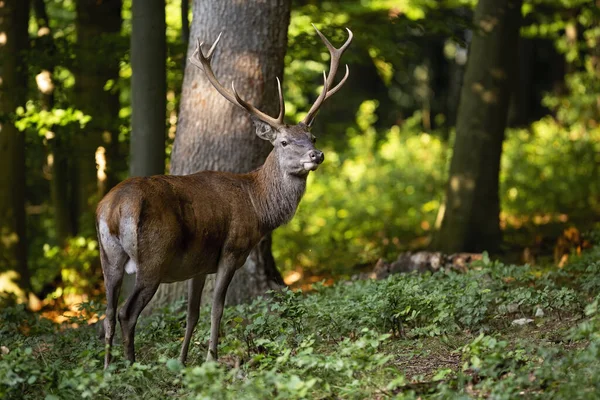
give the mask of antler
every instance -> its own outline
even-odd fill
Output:
[[[331,56],[329,73],[326,79],[322,92],[315,102],[302,122],[308,126],[312,124],[317,113],[323,102],[338,91],[346,81],[349,75],[349,68],[346,64],[346,71],[344,76],[338,84],[330,90],[329,89],[333,84],[341,56],[350,44],[353,38],[353,33],[347,28],[349,36],[345,43],[337,50],[318,29],[312,24],[317,33],[328,49]]]
[[[191,63],[203,71],[209,81],[218,92],[229,101],[234,104],[243,108],[252,115],[275,128],[280,127],[284,125],[285,106],[283,98],[280,80],[276,77],[279,99],[279,106],[280,110],[277,118],[274,118],[259,110],[252,105],[241,98],[237,92],[232,81],[232,88],[233,94],[226,89],[217,79],[211,66],[211,61],[213,53],[221,37],[222,31],[216,40],[209,50],[205,57],[201,48],[204,42],[197,41],[196,49],[189,59]]]

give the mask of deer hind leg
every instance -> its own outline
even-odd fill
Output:
[[[107,368],[111,361],[111,351],[116,325],[116,312],[123,276],[125,263],[127,262],[128,257],[116,238],[109,233],[106,224],[101,220],[97,228],[99,239],[100,259],[104,277],[105,288],[106,292],[107,304],[104,322],[105,342],[105,359],[104,368]]]
[[[135,363],[135,348],[134,343],[135,327],[140,314],[152,298],[156,292],[160,282],[146,282],[140,279],[140,275],[138,273],[133,291],[119,312],[119,319],[121,327],[123,340],[123,344],[127,358],[131,363]]]
[[[187,358],[190,341],[199,318],[199,312],[202,293],[207,275],[201,275],[192,278],[188,282],[188,300],[187,311],[186,332],[180,355],[180,360],[184,365]]]

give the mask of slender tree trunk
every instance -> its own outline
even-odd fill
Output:
[[[71,211],[72,197],[69,175],[69,170],[73,167],[70,162],[72,151],[66,134],[59,126],[55,126],[51,128],[53,135],[47,136],[50,156],[48,164],[51,170],[51,179],[50,184],[51,200],[54,217],[54,224],[56,232],[56,240],[62,244],[70,236],[75,235],[77,228],[76,216]],[[36,54],[40,54],[39,58],[42,62],[40,70],[36,72],[36,82],[40,98],[41,108],[45,110],[52,110],[54,106],[55,83],[53,77],[56,61],[56,48],[49,21],[45,0],[32,0],[32,6],[36,20],[38,36],[35,43]]]
[[[235,81],[237,90],[244,98],[271,115],[276,115],[278,105],[275,77],[283,77],[283,64],[287,41],[287,31],[290,15],[290,0],[269,0],[258,2],[243,2],[228,0],[210,2],[195,0],[193,4],[193,16],[188,57],[192,55],[197,39],[212,44],[222,30],[223,35],[213,59],[215,73],[223,83]],[[271,144],[258,138],[248,115],[231,104],[215,91],[199,69],[192,65],[186,66],[179,119],[171,163],[171,173],[181,175],[207,169],[237,172],[247,172],[261,165],[271,149]],[[228,293],[228,303],[248,300],[270,289],[279,287],[284,283],[272,260],[269,236],[252,252],[243,268],[237,272]],[[164,305],[185,295],[187,286],[184,282],[161,286],[151,306]],[[203,297],[204,301],[210,301],[211,283],[207,282]]]
[[[182,42],[187,46],[189,42],[190,31],[189,22],[189,10],[190,0],[181,0],[181,22],[182,28],[181,34]]]
[[[150,176],[164,173],[165,167],[166,95],[166,37],[165,0],[132,0],[132,25],[131,48],[132,79],[131,83],[132,99],[132,129],[130,151],[130,176]],[[126,275],[124,279],[123,297],[127,298],[133,289],[135,275]]]
[[[451,253],[462,251],[497,251],[501,240],[501,232],[499,226],[499,180],[500,160],[512,85],[516,81],[518,45],[522,0],[480,0],[475,11],[474,21],[478,31],[474,33],[465,74],[458,114],[456,139],[446,195],[446,209],[438,239],[437,246],[440,250]]]
[[[118,160],[118,139],[119,93],[115,88],[105,89],[108,83],[115,83],[119,78],[119,56],[117,50],[122,22],[121,13],[123,0],[78,0],[76,4],[77,16],[76,22],[77,36],[77,66],[75,70],[76,83],[75,87],[77,107],[93,118],[87,125],[85,129],[77,135],[77,178],[75,184],[77,196],[77,207],[73,212],[80,216],[78,226],[79,233],[90,234],[94,232],[93,216],[96,203],[115,181],[111,160]],[[99,165],[106,166],[106,171],[98,170]]]
[[[24,133],[17,130],[14,124],[15,112],[17,108],[25,104],[27,92],[27,67],[26,56],[29,46],[28,28],[29,12],[29,2],[20,0],[5,0],[0,3],[0,31],[2,38],[0,45],[0,236],[0,268],[7,270],[14,270],[19,274],[20,286],[28,291],[31,286],[27,258],[26,222],[25,209],[25,183],[26,179],[25,166],[25,146]]]
[[[55,65],[55,45],[49,23],[49,18],[44,0],[32,0],[33,9],[38,30],[37,33],[38,37],[36,41],[36,48],[46,53],[43,57],[39,57],[43,60],[43,65],[41,65],[41,71],[36,72],[36,81],[43,109],[48,111],[54,107],[54,92],[55,86],[53,76]]]
[[[131,84],[132,96],[132,132],[130,150],[130,176],[146,176],[164,173],[165,165],[166,97],[166,39],[165,0],[133,0],[132,7],[132,25],[131,50],[132,80]]]

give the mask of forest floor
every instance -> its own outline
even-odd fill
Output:
[[[53,399],[106,398],[289,399],[480,398],[511,399],[519,397],[596,398],[600,385],[600,323],[598,308],[600,281],[600,246],[585,249],[580,256],[573,256],[561,267],[506,264],[483,257],[464,272],[443,269],[433,273],[396,274],[381,280],[340,281],[330,286],[316,282],[308,293],[286,289],[245,305],[227,308],[223,319],[219,362],[204,363],[209,330],[209,309],[203,308],[191,348],[187,367],[176,361],[186,325],[183,303],[167,307],[140,321],[136,335],[137,362],[131,366],[124,362],[120,342],[114,348],[115,361],[107,372],[102,369],[104,348],[95,326],[87,323],[102,316],[103,304],[89,301],[60,325],[4,298],[0,313],[0,399]]]

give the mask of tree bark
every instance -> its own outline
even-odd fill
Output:
[[[193,16],[188,56],[192,55],[197,39],[212,44],[222,30],[223,35],[212,62],[216,76],[228,87],[233,80],[242,97],[269,114],[276,116],[278,105],[275,76],[282,77],[290,13],[290,0],[268,0],[260,2],[241,2],[233,0],[208,2],[195,0],[193,4]],[[185,71],[179,120],[171,162],[171,173],[178,175],[188,174],[207,169],[237,172],[247,172],[261,165],[272,148],[271,144],[258,138],[248,115],[218,94],[197,67],[187,64]],[[227,303],[246,301],[273,288],[280,287],[283,283],[281,276],[275,267],[271,254],[270,237],[266,237],[252,252],[243,268],[237,272],[229,289]],[[161,306],[184,296],[188,285],[184,283],[162,285],[150,307]],[[211,286],[210,279],[205,287],[203,301],[210,301]]]
[[[76,101],[78,108],[93,118],[82,132],[78,133],[76,141],[77,151],[77,181],[74,182],[77,194],[77,204],[73,212],[79,216],[78,231],[83,234],[93,234],[94,229],[93,217],[96,203],[115,182],[113,161],[118,159],[118,142],[119,92],[114,87],[108,90],[104,89],[109,81],[116,82],[119,78],[119,57],[117,48],[122,22],[121,13],[123,0],[78,0],[76,4],[77,56],[75,72],[76,81],[75,85]],[[99,156],[106,162],[105,178],[97,171],[96,153],[102,147]]]
[[[20,0],[5,0],[0,3],[0,32],[3,36],[0,46],[0,210],[0,267],[5,270],[15,270],[19,275],[21,289],[30,290],[30,276],[27,260],[27,249],[25,203],[25,188],[26,174],[24,133],[19,131],[14,125],[15,112],[18,107],[25,105],[27,90],[27,71],[26,56],[29,46],[28,28],[29,12],[29,2]]]
[[[460,252],[497,251],[501,242],[501,233],[499,225],[499,180],[500,160],[512,86],[516,81],[519,32],[521,23],[521,0],[480,0],[475,11],[474,21],[478,31],[474,33],[463,84],[457,120],[456,138],[446,194],[446,209],[437,243],[437,248],[446,253]]]
[[[145,176],[163,174],[165,166],[166,94],[166,37],[165,0],[133,0],[132,11],[131,59],[132,71],[131,92],[132,104],[132,130],[130,150],[130,176]]]

